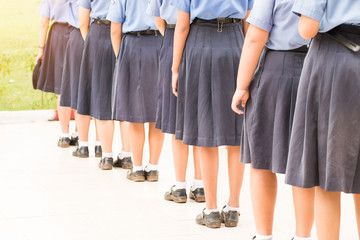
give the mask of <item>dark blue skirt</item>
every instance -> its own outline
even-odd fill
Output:
[[[155,122],[156,118],[157,94],[158,71],[159,55],[162,39],[161,35],[144,35],[138,36],[130,34],[125,34],[121,43],[121,47],[118,58],[114,74],[113,109],[113,119],[116,120],[137,123]]]
[[[70,34],[70,38],[66,47],[65,60],[63,74],[62,79],[61,92],[60,105],[66,107],[70,107],[76,110],[77,108],[77,102],[79,83],[80,69],[82,57],[84,42],[79,29],[74,28]]]
[[[163,133],[175,134],[176,122],[176,105],[177,99],[172,92],[172,73],[171,69],[172,65],[173,51],[174,29],[167,28],[164,37],[162,46],[160,52],[159,73],[158,88],[157,92],[158,94],[157,103],[156,124],[156,128],[161,129]]]
[[[68,24],[55,22],[51,27],[46,45],[45,46],[44,54],[37,86],[37,89],[41,90],[45,92],[49,92],[57,94],[60,94],[64,62],[65,52],[67,43],[69,39],[70,33],[72,29]]]
[[[178,93],[176,124],[176,138],[182,140],[184,144],[205,147],[215,147],[224,145],[239,146],[243,124],[243,116],[234,113],[231,108],[232,97],[235,91],[238,67],[244,39],[240,24],[236,23],[224,24],[222,32],[218,32],[218,24],[204,23],[192,23],[187,40],[179,72]]]
[[[244,127],[241,144],[241,162],[246,163],[251,163],[252,167],[256,169],[260,169],[269,170],[275,173],[285,173],[286,169],[290,137],[297,94],[298,85],[306,53],[279,51],[273,51],[265,48],[263,52],[249,89],[250,97],[245,108],[244,123]]]
[[[352,52],[326,34],[318,34],[312,42],[301,76],[294,117],[293,128],[290,143],[288,166],[286,172],[286,183],[299,187],[306,188],[318,186],[327,191],[339,191],[347,193],[360,193],[360,73],[359,69],[360,63],[360,54]],[[342,34],[360,45],[360,35],[343,32]]]
[[[115,63],[115,55],[112,46],[110,36],[110,25],[102,25],[95,23],[93,23],[90,28],[85,42],[80,70],[80,74],[77,109],[78,113],[84,115],[89,115],[99,120],[112,120],[111,107],[112,82]]]

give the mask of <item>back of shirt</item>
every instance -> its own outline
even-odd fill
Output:
[[[42,0],[41,4],[40,5],[39,14],[50,19],[50,21],[53,21],[63,23],[68,23],[69,21],[69,0],[57,0],[56,2],[53,0]]]
[[[69,24],[74,27],[79,28],[79,0],[69,0],[70,4],[69,2]]]
[[[293,8],[293,12],[299,14],[307,16],[320,22],[319,32],[326,32],[334,28],[339,25],[343,24],[347,24],[360,25],[360,0],[296,0]]]
[[[150,0],[148,6],[146,13],[151,16],[161,17],[163,19],[169,24],[176,24],[177,19],[178,11],[177,9],[170,5],[170,0]]]
[[[191,22],[196,18],[208,20],[217,18],[221,17],[241,19],[244,19],[247,13],[247,11],[252,9],[253,4],[255,0],[171,0],[171,5],[178,9],[190,14],[190,18]]]
[[[301,37],[298,31],[298,25],[300,17],[292,13],[292,8],[295,0],[256,0],[250,15],[247,20],[250,24],[269,32],[269,38],[266,45],[269,49],[278,50],[289,50],[298,48],[309,43],[309,40],[306,40]]]
[[[112,2],[115,0],[79,0],[79,5],[84,8],[87,9],[91,9],[90,18],[93,19],[98,19],[105,20],[109,10],[110,2]]]
[[[154,17],[150,16],[146,14],[146,9],[148,5],[148,0],[112,0],[110,5],[109,12],[107,19],[113,22],[122,23],[122,32],[126,33],[129,32],[148,30],[157,30]]]

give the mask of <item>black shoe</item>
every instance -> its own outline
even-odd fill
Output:
[[[70,142],[70,138],[66,137],[61,137],[63,138],[60,138],[58,142],[58,146],[61,148],[69,148]]]
[[[74,138],[74,137],[71,136],[69,144],[71,146],[77,146],[78,144],[78,140],[79,140],[78,136]]]
[[[221,224],[221,217],[219,212],[218,211],[214,212],[212,212],[208,215],[204,213],[205,208],[200,215],[199,213],[199,215],[196,218],[196,223],[200,225],[204,225],[209,228],[220,228]]]
[[[236,227],[238,223],[240,214],[238,211],[231,211],[224,212],[224,208],[227,206],[224,206],[222,211],[221,212],[221,219],[222,223],[225,223],[225,226],[228,227]]]
[[[132,169],[133,167],[133,165],[131,157],[126,157],[121,159],[118,155],[116,162],[115,160],[113,167],[117,167],[125,169]]]
[[[99,144],[98,146],[95,146],[95,157],[102,157],[102,148]]]
[[[101,168],[103,170],[112,170],[113,160],[113,158],[107,157],[103,158],[102,158],[99,163],[99,168]]]
[[[78,146],[75,151],[73,151],[72,155],[76,157],[83,158],[88,158],[89,156],[89,151],[87,146],[83,146],[79,148]]]
[[[154,170],[147,172],[146,170],[145,173],[145,179],[150,182],[157,182],[159,177],[159,171],[155,170]]]
[[[165,193],[164,198],[165,200],[169,201],[173,201],[177,203],[186,203],[187,199],[186,189],[181,189],[173,190],[173,189],[175,186],[176,185],[172,186],[170,190]]]
[[[190,190],[189,194],[189,198],[196,201],[196,202],[200,203],[205,202],[205,195],[204,188],[198,188],[194,190],[195,191],[191,190]]]
[[[127,179],[128,179],[135,182],[144,182],[145,180],[145,174],[144,170],[133,172],[132,169],[128,171],[127,175]]]

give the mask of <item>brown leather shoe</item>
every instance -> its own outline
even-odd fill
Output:
[[[159,178],[159,171],[155,170],[154,170],[147,172],[146,170],[145,173],[145,177],[147,181],[152,182],[157,182]]]
[[[71,136],[69,144],[71,146],[77,146],[78,144],[78,142],[79,138],[77,137],[75,137]]]
[[[118,156],[116,161],[114,162],[113,166],[116,167],[117,167],[125,169],[132,169],[133,167],[133,165],[131,157],[119,158],[119,156]]]
[[[199,203],[205,202],[205,195],[204,188],[198,188],[194,190],[195,191],[191,190],[190,189],[189,198]]]
[[[205,208],[200,215],[199,213],[199,215],[196,218],[196,223],[200,225],[204,225],[209,228],[220,228],[221,224],[221,217],[219,212],[212,212],[209,214],[208,215],[204,213]]]
[[[78,146],[75,151],[73,151],[72,155],[76,157],[83,158],[88,158],[89,156],[89,151],[87,146],[83,146],[79,148]]]
[[[238,211],[232,211],[224,212],[224,210],[222,210],[221,213],[221,219],[222,223],[225,223],[225,226],[228,227],[236,227],[238,223],[240,214],[239,215]],[[226,206],[223,207],[223,208],[224,209]]]
[[[95,157],[100,158],[98,157],[102,157],[102,147],[100,146],[95,146]]]
[[[113,158],[105,157],[106,158],[102,158],[99,163],[99,168],[101,168],[103,170],[112,170],[113,160]]]
[[[70,144],[70,138],[66,137],[63,137],[59,139],[58,143],[58,147],[63,148],[69,148]]]
[[[173,201],[177,203],[186,203],[187,199],[186,189],[181,189],[173,190],[173,189],[175,186],[176,185],[172,186],[170,190],[165,193],[164,198],[165,200],[169,201]]]
[[[144,182],[145,180],[145,172],[143,170],[134,172],[133,173],[132,169],[128,171],[127,175],[127,179],[128,179],[135,182]]]

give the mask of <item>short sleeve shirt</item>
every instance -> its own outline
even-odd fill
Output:
[[[151,16],[161,17],[163,19],[169,24],[176,24],[178,11],[177,9],[170,5],[170,0],[150,0],[148,6],[146,13]]]

